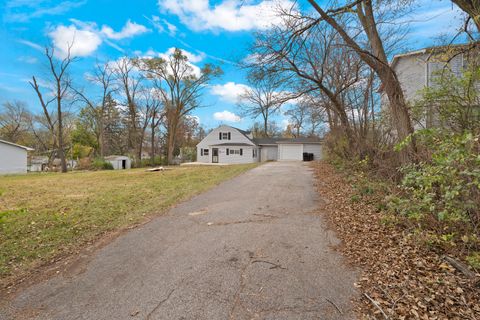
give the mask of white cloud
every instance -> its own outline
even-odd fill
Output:
[[[243,84],[237,84],[234,82],[228,82],[222,85],[213,85],[211,88],[211,93],[220,97],[222,100],[235,103],[239,102],[241,96],[249,87]]]
[[[72,23],[70,26],[60,25],[52,29],[48,34],[51,39],[59,57],[65,57],[68,51],[69,46],[71,46],[70,52],[72,56],[88,56],[97,50],[100,45],[104,42],[110,46],[122,52],[125,51],[110,40],[119,40],[132,37],[150,31],[149,29],[144,26],[128,20],[120,32],[115,32],[110,26],[103,25],[100,31],[95,22],[86,22],[75,19],[69,19]],[[20,40],[24,44],[35,47],[26,41]]]
[[[137,35],[145,33],[150,31],[149,29],[142,25],[128,20],[121,30],[122,31],[116,32],[110,27],[106,25],[103,25],[101,31],[104,35],[110,39],[119,40],[133,37]]]
[[[18,42],[25,45],[30,47],[36,50],[41,51],[43,52],[45,48],[38,44],[27,40],[19,39],[16,41]]]
[[[176,35],[178,29],[177,26],[176,26],[165,19],[161,19],[161,18],[155,15],[150,16],[152,17],[148,17],[145,15],[143,15],[144,18],[149,21],[152,26],[160,33],[165,33],[167,29],[168,30],[168,34],[173,37]]]
[[[231,122],[239,122],[241,121],[241,117],[237,115],[236,114],[226,110],[225,110],[221,112],[215,112],[213,115],[213,116],[215,120]]]
[[[281,123],[283,131],[284,130],[286,130],[289,125],[291,125],[290,121],[287,119],[282,119]]]
[[[9,22],[27,22],[34,18],[38,18],[49,15],[51,16],[64,14],[71,10],[84,5],[88,0],[76,1],[66,1],[58,2],[46,1],[38,0],[34,1],[12,0],[5,3],[5,8],[4,21]]]
[[[281,20],[277,14],[279,6],[288,10],[296,5],[292,0],[267,0],[252,2],[254,1],[242,1],[224,0],[220,3],[212,6],[209,0],[159,0],[158,3],[160,9],[164,12],[170,13],[178,16],[182,22],[190,28],[197,31],[204,30],[212,30],[221,29],[229,31],[242,31],[267,28],[277,23]]]
[[[57,50],[57,56],[61,57],[65,57],[70,46],[70,50],[71,56],[87,56],[95,52],[102,42],[101,37],[96,33],[92,31],[79,29],[74,25],[66,26],[60,25],[53,30],[48,34]]]
[[[38,62],[38,59],[36,57],[26,56],[20,56],[17,60],[21,62],[22,62],[30,64],[34,64]]]

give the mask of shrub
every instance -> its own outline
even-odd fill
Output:
[[[94,170],[112,170],[114,169],[112,164],[109,162],[99,158],[97,159],[96,159],[92,162],[92,166]]]
[[[415,133],[417,140],[421,146],[425,147],[424,159],[418,163],[405,166],[401,169],[404,176],[400,186],[403,193],[400,197],[394,197],[390,199],[389,207],[396,212],[417,219],[429,218],[438,221],[467,222],[474,228],[480,221],[479,213],[480,203],[480,151],[479,137],[469,133],[462,134],[446,133],[439,130],[423,130]]]

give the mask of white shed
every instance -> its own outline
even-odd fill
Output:
[[[113,156],[109,156],[105,157],[105,161],[110,162],[115,170],[128,169],[132,168],[131,167],[131,160],[130,158],[126,156],[122,156],[112,155]]]
[[[8,141],[0,140],[0,174],[8,174],[27,173],[27,163],[28,151],[32,151],[33,149],[28,147],[22,146]]]

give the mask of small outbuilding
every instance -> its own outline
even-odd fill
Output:
[[[10,174],[27,173],[27,167],[28,151],[33,151],[33,149],[28,147],[23,146],[10,142],[4,140],[0,140],[0,174]]]
[[[129,157],[125,156],[111,155],[113,156],[108,156],[104,158],[105,160],[106,161],[111,163],[112,165],[114,170],[131,169],[131,160]]]

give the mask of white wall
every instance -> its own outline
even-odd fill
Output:
[[[244,146],[240,147],[219,146],[219,163],[249,163],[258,161],[258,156],[254,159],[252,156],[252,147],[256,147],[254,143],[237,130],[229,126],[223,125],[211,131],[197,146],[197,162],[212,163],[212,145],[227,143],[243,143],[251,145],[251,147]],[[245,150],[243,156],[236,155],[226,156],[226,147],[237,149],[241,148]],[[219,140],[219,132],[230,132],[231,140]],[[209,153],[208,156],[201,156],[201,149],[209,149]],[[249,150],[247,155],[247,150]]]
[[[131,167],[131,159],[127,157],[119,157],[112,160],[105,160],[111,163],[114,169],[115,170],[119,170],[123,169],[122,166],[122,161],[125,160],[126,160],[126,168],[124,169],[130,169]]]
[[[323,158],[322,149],[322,145],[320,144],[304,144],[303,152],[310,153],[314,154],[314,160],[320,160]]]
[[[278,147],[278,160],[303,160],[303,144],[279,144]]]
[[[233,164],[238,163],[251,163],[259,161],[258,150],[257,153],[257,157],[253,159],[253,149],[257,149],[257,147],[237,146],[224,146],[218,147],[219,151],[219,163],[229,163]],[[242,155],[229,153],[229,155],[226,155],[226,151],[227,147],[230,151],[231,149],[237,150],[242,149]]]
[[[0,142],[0,174],[4,174],[25,173],[27,172],[27,151],[24,149],[6,144]]]
[[[261,149],[261,156],[260,160],[263,162],[268,161],[274,161],[278,160],[278,146],[262,146]]]

